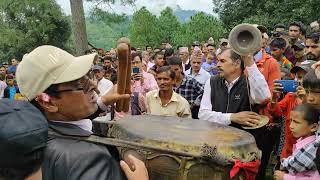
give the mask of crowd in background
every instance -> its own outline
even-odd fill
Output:
[[[218,43],[211,38],[206,42],[194,41],[191,46],[179,46],[175,48],[168,42],[164,42],[158,47],[147,46],[143,47],[131,47],[131,62],[132,66],[131,87],[132,92],[129,113],[116,112],[112,104],[99,116],[104,116],[108,113],[114,114],[114,119],[119,120],[126,114],[136,115],[147,114],[170,116],[198,119],[236,127],[241,129],[241,126],[254,126],[258,124],[259,115],[266,115],[270,122],[258,132],[251,132],[255,137],[258,147],[262,152],[261,165],[256,179],[263,179],[268,164],[272,164],[281,168],[275,168],[274,179],[320,178],[319,167],[316,157],[319,158],[319,149],[317,155],[308,156],[311,160],[309,164],[300,162],[295,155],[301,150],[301,154],[310,151],[302,149],[312,143],[315,148],[319,147],[318,128],[320,100],[320,81],[316,76],[314,66],[320,62],[320,32],[319,21],[311,24],[312,32],[306,32],[306,26],[301,22],[293,22],[287,25],[277,23],[271,31],[262,25],[254,25],[260,30],[262,39],[261,49],[247,57],[242,57],[231,49],[228,39],[220,39]],[[94,48],[87,51],[86,54],[98,53],[88,76],[95,87],[95,92],[98,97],[105,95],[117,84],[119,62],[116,49],[107,50]],[[12,100],[23,99],[15,78],[19,60],[12,59],[10,64],[5,62],[0,66],[0,97]],[[285,92],[284,87],[278,80],[295,80],[297,86],[293,91]],[[301,166],[309,166],[301,170],[289,163],[295,162]],[[30,69],[30,74],[34,70]]]

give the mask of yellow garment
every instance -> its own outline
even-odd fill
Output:
[[[190,106],[186,99],[174,92],[173,93],[169,103],[163,105],[159,96],[159,90],[154,90],[147,93],[146,96],[147,113],[149,114],[156,115],[171,116],[182,117],[186,117],[191,118],[191,115]]]

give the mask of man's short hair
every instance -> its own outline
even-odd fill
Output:
[[[48,130],[48,126],[46,118],[41,114],[39,110],[26,101],[20,101],[0,100],[0,122],[2,126],[0,130],[0,180],[23,180],[39,170],[44,158],[44,150],[47,144]]]
[[[205,46],[207,47],[211,46],[215,48],[217,46],[213,45],[215,44],[209,43]]]
[[[301,23],[297,21],[294,21],[290,23],[288,27],[290,28],[291,26],[295,26],[299,27],[299,29],[302,33],[302,27]]]
[[[286,26],[283,24],[277,24],[274,26],[274,30],[278,28],[281,28],[286,29]]]
[[[166,48],[165,51],[164,55],[165,57],[172,56],[174,53],[174,49],[172,48]]]
[[[155,60],[156,58],[156,57],[160,55],[164,56],[164,52],[160,51],[159,51],[155,53],[154,58]]]
[[[146,51],[148,47],[149,49],[149,46],[152,50],[152,46],[148,45],[146,45],[145,48]]]
[[[170,77],[170,78],[175,79],[176,75],[176,73],[175,72],[171,70],[170,66],[163,66],[159,68],[156,73],[159,74],[164,72],[168,74]]]
[[[309,39],[310,39],[316,44],[318,44],[320,39],[320,34],[316,32],[315,32],[313,33],[312,33],[306,36],[306,40]]]
[[[241,65],[240,63],[241,71],[244,71],[245,67],[244,62],[241,56],[242,55],[237,54],[236,52],[231,49],[225,49],[225,50],[220,53],[220,54],[225,51],[230,51],[230,57],[234,62],[238,60],[240,60],[240,61]]]
[[[169,65],[179,65],[180,68],[184,68],[182,66],[182,62],[180,58],[176,56],[172,56],[174,57],[170,57],[167,62],[168,62]]]
[[[271,47],[282,48],[283,50],[286,46],[286,42],[285,39],[278,37],[279,38],[275,38],[271,41],[270,46]]]
[[[104,56],[103,61],[108,60],[112,62],[113,60],[112,56]]]
[[[303,86],[305,89],[314,90],[320,91],[320,79],[318,79],[315,73],[315,70],[313,69],[311,70],[304,76],[303,81]]]

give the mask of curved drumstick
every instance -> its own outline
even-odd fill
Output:
[[[125,94],[127,73],[127,67],[129,48],[127,44],[125,43],[119,43],[117,46],[117,50],[119,62],[118,71],[118,80],[117,82],[118,86],[117,90],[119,94]],[[119,112],[123,111],[124,103],[126,101],[122,100],[118,100],[116,104],[116,111]]]

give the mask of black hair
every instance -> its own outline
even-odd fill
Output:
[[[319,43],[320,37],[319,33],[315,32],[313,33],[312,33],[306,36],[306,40],[309,39],[311,39],[314,43],[318,44]]]
[[[180,47],[184,47],[181,45],[177,45],[177,46],[176,50],[179,51]]]
[[[303,87],[306,89],[316,90],[320,90],[320,79],[318,79],[315,73],[315,70],[312,69],[304,76],[303,81]]]
[[[150,45],[146,45],[145,48],[146,51],[149,46],[152,50],[152,46]]]
[[[136,48],[135,47],[131,47],[131,51],[136,51]]]
[[[134,54],[131,54],[132,59],[131,60],[133,61],[135,57],[139,56],[137,57],[139,57],[141,62],[142,62],[142,57],[141,53],[133,53]]]
[[[164,53],[161,51],[157,52],[156,52],[154,56],[154,60],[158,55],[163,55],[164,57]]]
[[[106,60],[113,61],[113,60],[112,56],[105,56],[103,60]]]
[[[171,70],[170,66],[163,66],[159,68],[156,73],[159,74],[165,72],[171,77],[169,78],[175,79],[176,75],[176,73],[175,72]]]
[[[300,32],[302,32],[302,26],[301,22],[295,21],[294,21],[290,23],[288,27],[290,28],[291,26],[295,26],[299,27]]]
[[[206,47],[207,47],[211,46],[215,48],[215,45],[211,43],[208,43]]]
[[[275,38],[271,41],[270,46],[271,47],[282,48],[283,50],[286,46],[286,42],[285,39],[284,39],[280,37],[276,38]]]
[[[171,65],[179,65],[180,68],[183,68],[181,59],[179,57],[175,56],[171,57],[168,59],[168,64]]]
[[[172,48],[166,48],[165,50],[164,57],[172,56],[174,53],[174,49]]]
[[[286,29],[286,26],[283,24],[277,24],[274,26],[274,30],[278,28],[281,28]]]
[[[304,117],[302,118],[308,122],[308,124],[318,123],[320,114],[319,113],[319,109],[318,109],[314,106],[310,104],[306,103],[304,104],[298,105],[295,107],[294,107],[292,111],[304,112]]]
[[[40,148],[24,156],[24,159],[20,162],[19,166],[14,168],[12,167],[0,167],[0,179],[3,180],[23,180],[30,176],[39,170],[42,164],[44,158],[44,154],[45,148]]]

